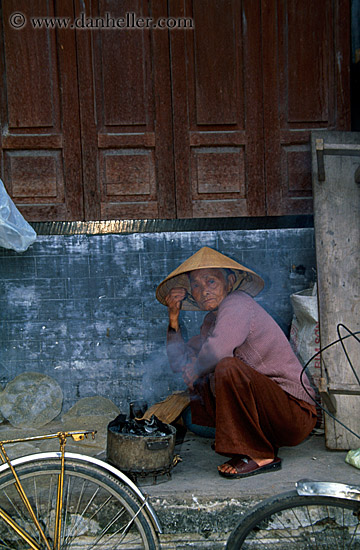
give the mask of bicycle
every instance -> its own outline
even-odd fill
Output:
[[[288,549],[292,543],[299,550],[315,548],[319,550],[340,549],[360,549],[360,487],[330,482],[316,482],[303,480],[296,483],[296,490],[283,493],[262,501],[243,517],[231,534],[226,545],[226,550],[269,548],[273,550]]]
[[[158,535],[162,532],[160,524],[147,498],[131,480],[119,470],[103,461],[92,457],[65,451],[66,441],[70,437],[75,441],[83,440],[91,435],[94,439],[95,432],[87,431],[73,431],[4,441],[0,441],[0,549],[20,550],[25,549],[39,550],[118,549],[138,549],[155,550],[159,548]],[[5,448],[9,444],[50,439],[59,439],[60,451],[34,454],[10,460]]]
[[[288,549],[291,544],[295,544],[298,550],[313,549],[322,550],[335,549],[360,550],[360,486],[353,486],[340,483],[300,480],[295,485],[295,490],[279,494],[262,501],[242,517],[228,538],[226,549],[231,550],[261,549],[282,550]],[[343,343],[344,339],[352,336],[360,343],[358,336],[359,332],[353,333],[342,324],[338,324],[337,328],[339,339],[320,350],[313,356],[309,360],[304,367],[302,374],[310,362],[319,354],[329,347],[340,342],[355,377],[360,385],[360,380],[352,365]],[[339,330],[341,326],[349,332],[349,336],[342,337]],[[360,437],[341,422],[339,423],[357,437]],[[323,407],[320,407],[335,420],[339,421]]]

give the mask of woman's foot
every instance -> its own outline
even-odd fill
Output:
[[[224,477],[233,478],[249,477],[249,476],[281,469],[281,459],[279,458],[252,459],[243,455],[237,455],[225,463],[218,467],[219,474]]]
[[[251,459],[245,455],[238,455],[227,462],[218,467],[219,471],[228,473],[233,474],[237,474],[237,467],[238,465],[242,466],[241,462],[252,460],[259,466],[263,466],[270,463],[274,460],[273,458],[263,459]]]

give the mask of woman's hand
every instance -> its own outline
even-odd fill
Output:
[[[188,363],[183,369],[182,373],[184,381],[190,390],[194,390],[194,384],[195,382],[198,378],[199,377],[195,367],[195,361]]]
[[[187,290],[182,287],[174,287],[165,298],[165,301],[168,307],[169,319],[169,326],[173,329],[177,331],[179,330],[179,320],[178,322],[182,302],[185,298],[187,294]]]

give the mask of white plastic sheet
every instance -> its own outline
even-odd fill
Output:
[[[4,184],[0,178],[0,246],[5,248],[14,250],[17,252],[24,252],[29,246],[35,242],[37,236],[35,231],[23,217],[7,193]]]
[[[290,342],[295,352],[304,366],[312,356],[320,350],[320,341],[318,315],[317,292],[316,283],[312,289],[307,289],[291,295],[290,298],[294,313],[290,334]],[[308,370],[313,378],[314,382],[318,387],[321,374],[321,367],[320,358],[318,355],[308,366]]]
[[[347,456],[346,454],[345,462],[359,469],[360,469],[360,448],[357,449],[348,451]]]
[[[316,427],[322,429],[324,425],[324,419],[322,410],[318,403],[320,403],[320,397],[318,391],[321,375],[321,364],[320,355],[318,355],[308,364],[308,360],[320,351],[320,338],[318,314],[317,293],[317,286],[315,282],[315,287],[292,294],[290,297],[294,312],[291,328],[290,337],[290,342],[294,350],[303,366],[307,363],[307,374],[310,375],[316,393],[317,401],[316,405],[318,417],[318,422]]]

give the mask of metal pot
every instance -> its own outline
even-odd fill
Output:
[[[108,427],[107,436],[107,460],[112,464],[126,473],[137,475],[146,475],[150,474],[157,475],[169,473],[173,465],[173,458],[176,439],[176,430],[172,425],[167,425],[170,434],[165,436],[137,435],[119,433],[112,430],[111,426]]]

